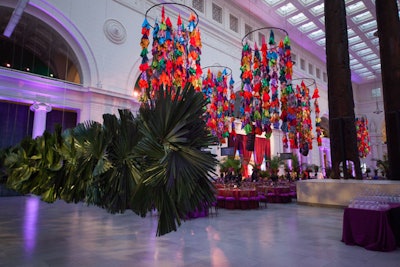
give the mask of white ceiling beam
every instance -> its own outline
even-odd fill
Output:
[[[6,28],[5,29],[3,35],[9,38],[12,34],[20,19],[24,11],[27,4],[28,4],[29,0],[19,0],[16,7],[15,8],[9,21]]]

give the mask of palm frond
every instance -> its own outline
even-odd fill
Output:
[[[159,211],[159,223],[157,235],[162,235],[175,230],[186,217],[189,212],[209,204],[215,200],[214,189],[210,181],[211,174],[214,173],[217,162],[214,155],[204,150],[214,141],[207,129],[202,118],[205,101],[201,93],[196,93],[193,88],[189,86],[177,91],[175,99],[169,92],[160,93],[157,97],[154,107],[142,108],[140,112],[140,130],[143,136],[136,149],[138,154],[146,156],[148,166],[143,170],[142,183],[138,186],[132,201],[134,211],[143,216],[146,212],[154,207]]]

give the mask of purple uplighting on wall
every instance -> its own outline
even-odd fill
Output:
[[[40,199],[36,198],[27,198],[26,207],[25,212],[23,229],[24,233],[24,247],[26,252],[31,254],[34,250],[36,245],[37,229],[37,225],[38,213],[39,203]]]

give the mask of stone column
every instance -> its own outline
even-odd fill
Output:
[[[380,52],[382,76],[382,88],[384,103],[385,119],[389,169],[388,178],[394,180],[400,180],[400,168],[398,168],[400,160],[400,102],[398,98],[400,83],[400,26],[397,2],[396,0],[388,0],[384,1],[375,1],[376,7],[377,23]]]
[[[47,113],[51,111],[52,110],[51,106],[45,103],[34,103],[30,108],[34,113],[34,117],[32,134],[32,138],[35,138],[42,135],[44,132],[46,128],[46,119]]]
[[[354,162],[357,179],[362,179],[362,175],[360,167],[360,163],[357,146],[353,93],[351,81],[351,74],[349,61],[348,42],[345,2],[344,0],[325,0],[325,18],[326,40],[326,51],[328,82],[329,125],[331,147],[332,169],[336,178],[339,178],[340,162],[344,167],[344,178],[350,178],[350,174],[347,170],[346,163],[349,160]]]

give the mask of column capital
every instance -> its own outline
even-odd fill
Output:
[[[43,111],[50,112],[52,109],[52,107],[48,104],[42,102],[38,103],[36,102],[30,106],[30,109],[35,112],[38,111]]]

